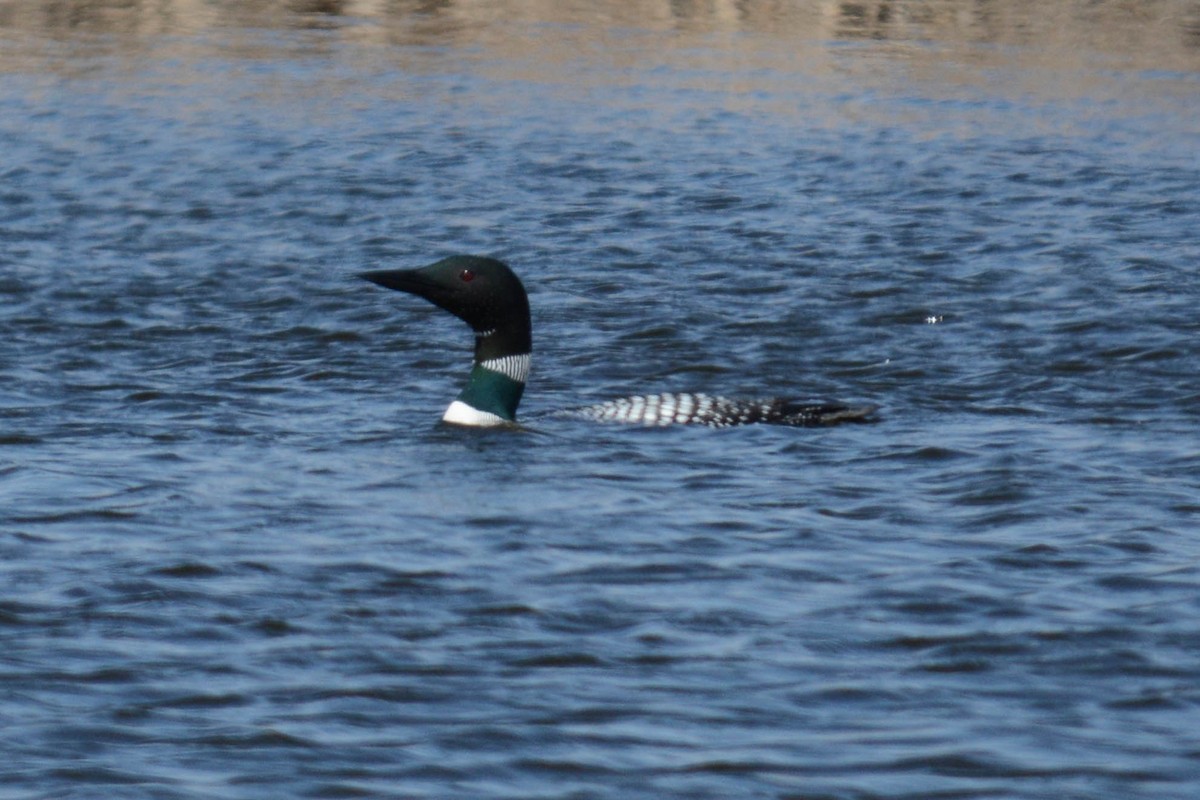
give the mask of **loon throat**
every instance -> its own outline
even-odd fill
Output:
[[[360,277],[384,287],[419,296],[464,320],[476,332],[474,361],[466,386],[446,410],[442,421],[463,426],[486,427],[516,423],[516,414],[530,370],[532,346],[531,323],[527,294],[521,282],[508,266],[495,259],[476,256],[452,256],[420,269],[361,272]],[[803,404],[783,398],[746,400],[691,393],[666,393],[631,397],[551,413],[599,421],[655,426],[693,424],[720,427],[758,423],[794,426],[815,426],[870,420],[875,406],[849,406],[831,403]]]

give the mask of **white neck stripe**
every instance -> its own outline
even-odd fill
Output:
[[[491,371],[500,373],[516,382],[524,383],[529,375],[531,363],[531,353],[512,355],[482,361],[481,366]]]

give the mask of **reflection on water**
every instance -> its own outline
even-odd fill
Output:
[[[1114,59],[1123,67],[1194,70],[1200,67],[1200,4],[1183,0],[1156,3],[1034,2],[981,3],[976,0],[910,0],[906,2],[766,2],[638,0],[627,2],[430,2],[426,0],[338,2],[331,0],[212,2],[205,0],[163,0],[150,4],[89,0],[49,3],[21,0],[0,3],[0,28],[6,41],[0,68],[15,69],[48,44],[27,41],[23,34],[33,34],[51,41],[78,36],[106,37],[89,43],[99,51],[126,52],[146,38],[163,35],[194,35],[221,28],[335,30],[341,40],[375,44],[430,45],[470,42],[503,50],[519,29],[534,26],[533,37],[548,39],[573,38],[580,26],[592,31],[674,31],[689,37],[744,33],[764,34],[796,43],[850,40],[949,46],[988,44],[1026,48],[1044,65],[1086,65],[1097,56]],[[747,48],[737,39],[703,39],[707,47]]]
[[[344,74],[475,76],[488,80],[523,82],[578,98],[598,88],[651,86],[674,91],[681,103],[688,93],[703,93],[702,105],[736,111],[758,111],[835,129],[855,120],[884,125],[931,117],[949,108],[973,110],[968,127],[949,122],[941,133],[958,137],[999,129],[1072,135],[1106,125],[1115,100],[1124,115],[1139,117],[1154,136],[1141,146],[1174,149],[1196,133],[1191,103],[1200,66],[1200,3],[1175,0],[1151,4],[1072,2],[981,3],[964,0],[913,2],[505,2],[211,2],[167,0],[151,4],[79,2],[0,2],[0,72],[116,79],[123,73],[141,85],[158,73],[165,93],[182,84],[238,84],[237,65],[278,61],[304,65],[303,81],[287,74],[274,88],[281,96],[299,93],[317,117],[325,100],[345,94]],[[393,86],[355,80],[349,88],[366,103],[397,90]],[[1025,106],[1053,105],[1054,115],[1013,115],[1012,102]],[[637,108],[637,93],[626,93],[621,103]],[[108,85],[120,92],[123,80]]]

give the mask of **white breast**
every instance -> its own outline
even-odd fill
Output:
[[[454,400],[445,412],[442,419],[446,422],[459,425],[487,427],[505,424],[507,421],[495,414],[481,411],[459,400]]]

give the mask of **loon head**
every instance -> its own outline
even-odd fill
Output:
[[[531,348],[531,326],[528,299],[522,283],[508,266],[499,260],[477,256],[453,256],[419,269],[384,270],[361,273],[360,277],[381,286],[419,296],[462,319],[474,330],[476,339],[474,364],[468,385],[442,417],[447,422],[468,425],[493,425],[514,421],[529,369]]]
[[[531,348],[530,312],[526,291],[516,274],[504,263],[495,259],[476,256],[452,256],[423,268],[407,270],[384,270],[361,273],[361,277],[381,286],[419,296],[458,317],[471,326],[481,344],[490,345],[484,355],[506,355],[518,352],[529,353]]]

